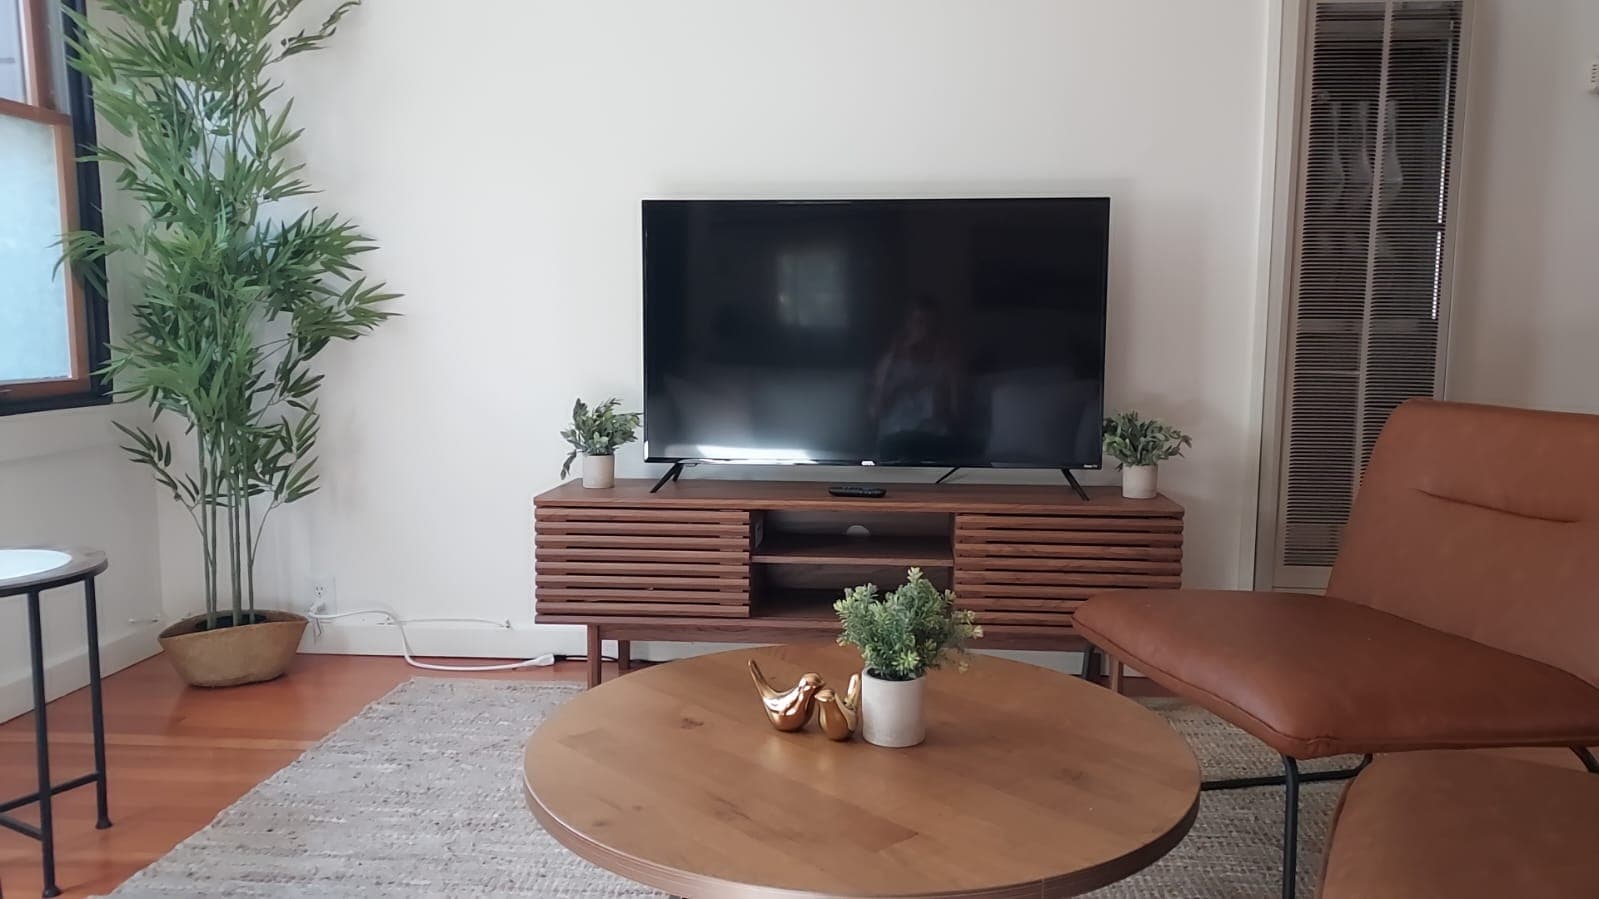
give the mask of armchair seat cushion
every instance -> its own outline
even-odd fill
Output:
[[[1340,754],[1492,746],[1566,746],[1599,744],[1599,689],[1564,670],[1354,603],[1308,594],[1202,590],[1120,592],[1093,597],[1076,611],[1076,627],[1085,637],[1157,682],[1249,732],[1281,754],[1302,759]]]
[[[1541,899],[1591,899],[1599,890],[1599,776],[1538,763],[1474,752],[1428,752],[1378,758],[1350,784],[1341,800],[1328,850],[1321,899],[1387,899],[1537,897]]]

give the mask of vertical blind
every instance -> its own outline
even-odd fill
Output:
[[[1309,44],[1299,138],[1299,181],[1288,308],[1288,338],[1277,542],[1279,566],[1330,566],[1374,442],[1391,412],[1407,398],[1436,395],[1441,389],[1447,303],[1447,240],[1463,25],[1463,0],[1313,0],[1308,21]]]

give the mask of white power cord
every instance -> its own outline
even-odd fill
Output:
[[[414,657],[404,629],[406,624],[431,623],[470,623],[487,624],[498,628],[511,629],[510,620],[463,617],[437,617],[405,619],[385,607],[334,613],[319,612],[323,605],[317,604],[306,614],[313,623],[315,635],[321,636],[323,623],[339,619],[359,616],[378,615],[387,619],[399,632],[404,660],[411,666],[421,669],[446,672],[486,672],[519,670],[527,668],[553,666],[557,660],[555,654],[547,654],[519,662],[472,666],[458,666],[442,665],[420,661]]]

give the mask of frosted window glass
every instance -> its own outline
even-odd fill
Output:
[[[22,57],[20,16],[18,0],[0,0],[0,97],[21,102],[25,100],[25,84]]]
[[[33,121],[0,116],[0,219],[0,382],[66,378],[71,376],[71,341],[63,271],[57,270],[62,223],[54,130]]]

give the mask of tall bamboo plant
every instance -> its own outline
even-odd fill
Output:
[[[100,234],[78,231],[64,241],[64,256],[83,277],[99,282],[107,256],[130,256],[131,329],[113,348],[106,370],[122,399],[149,403],[158,421],[164,413],[180,419],[194,458],[183,460],[157,426],[119,427],[130,440],[124,449],[190,512],[202,544],[207,628],[251,622],[256,602],[254,571],[264,525],[273,512],[316,491],[317,393],[323,377],[311,363],[333,341],[360,338],[391,316],[384,305],[397,296],[365,278],[356,262],[375,245],[347,219],[315,210],[291,213],[312,192],[291,152],[301,132],[289,126],[292,106],[271,73],[285,58],[320,49],[359,0],[338,3],[316,27],[289,34],[285,26],[304,0],[100,0],[94,21],[68,11],[77,26],[72,64],[91,81],[99,114],[124,140],[95,148],[88,156],[115,174],[115,184],[140,206],[140,221]],[[232,616],[218,613],[226,598]]]

